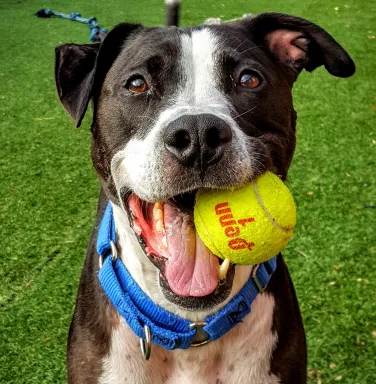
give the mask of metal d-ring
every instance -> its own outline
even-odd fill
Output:
[[[110,241],[111,251],[113,261],[114,259],[115,261],[118,257],[118,253],[117,251],[116,244],[112,241]],[[103,255],[99,255],[99,269],[101,269],[103,265],[104,261],[104,259]]]
[[[111,250],[112,254],[112,259],[115,260],[118,258],[118,254],[116,246],[114,242],[112,241],[110,241]]]
[[[148,360],[149,360],[151,352],[151,335],[149,326],[145,325],[144,324],[145,340],[142,338],[140,338],[140,345],[142,353],[147,361]]]
[[[207,323],[203,321],[199,322],[192,322],[189,326],[191,329],[195,329],[204,327]],[[205,340],[201,342],[192,342],[191,347],[200,347],[205,345],[211,342],[211,341],[208,334],[208,338]]]

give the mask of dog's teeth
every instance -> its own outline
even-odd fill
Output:
[[[159,202],[158,202],[154,204],[153,211],[153,216],[155,221],[162,221],[164,216],[163,211],[163,205]]]
[[[157,231],[161,233],[164,233],[164,226],[162,220],[156,220],[155,225]]]
[[[226,258],[219,267],[218,275],[220,280],[226,278],[227,273],[230,265],[230,260]]]
[[[167,241],[166,236],[164,236],[161,241],[161,242],[163,246],[167,247]]]
[[[162,221],[164,216],[162,210],[158,209],[154,214],[154,216],[155,220],[159,220]]]
[[[163,206],[161,202],[156,202],[154,205],[153,210],[163,210]]]
[[[153,211],[153,217],[155,221],[155,226],[157,231],[161,233],[164,233],[164,227],[163,220],[164,218],[163,207],[162,203],[158,202],[154,204]]]

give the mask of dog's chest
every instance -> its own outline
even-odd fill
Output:
[[[128,383],[137,384],[226,384],[246,383],[259,384],[279,384],[278,378],[270,372],[270,360],[278,337],[272,331],[274,303],[274,298],[266,293],[258,296],[252,305],[252,311],[243,322],[219,340],[203,347],[184,350],[167,351],[153,344],[150,361],[146,362],[140,352],[139,341],[128,327],[126,323],[122,321],[117,329],[113,331],[110,352],[102,362],[102,375],[98,383],[105,384],[113,383],[122,384]]]

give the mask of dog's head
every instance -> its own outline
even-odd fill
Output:
[[[233,283],[236,268],[232,266],[224,279],[218,279],[219,260],[203,244],[195,232],[192,216],[195,193],[201,187],[217,188],[244,184],[269,169],[285,180],[294,151],[296,114],[292,102],[292,87],[302,69],[311,71],[322,65],[334,76],[347,77],[354,73],[354,63],[340,45],[326,32],[316,25],[303,19],[276,13],[267,13],[237,21],[218,25],[179,29],[175,27],[148,28],[135,24],[120,24],[111,31],[101,45],[64,45],[57,48],[56,79],[59,96],[64,106],[79,126],[91,99],[93,107],[92,139],[92,159],[103,187],[110,199],[128,213],[132,226],[146,254],[159,270],[162,290],[169,300],[190,308],[210,306],[227,298]]]

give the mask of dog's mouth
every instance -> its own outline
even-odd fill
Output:
[[[231,290],[234,273],[234,265],[225,264],[205,246],[196,232],[193,220],[193,210],[196,191],[192,191],[172,198],[165,202],[150,203],[142,200],[133,193],[127,200],[127,208],[130,219],[131,225],[145,253],[148,257],[160,271],[160,283],[167,298],[175,302],[174,297],[190,297],[191,305],[193,298],[210,300],[217,303],[222,301],[227,297]],[[203,306],[202,302],[199,306]]]

